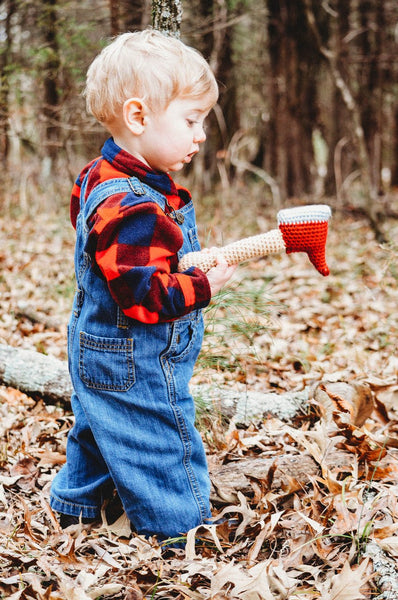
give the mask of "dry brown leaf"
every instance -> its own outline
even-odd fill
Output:
[[[240,505],[236,505],[225,507],[218,516],[218,519],[222,519],[228,514],[239,514],[242,516],[242,520],[239,525],[237,529],[235,534],[236,538],[243,534],[246,528],[250,524],[255,524],[259,519],[259,514],[250,507],[248,502],[244,495],[240,492],[238,492],[237,495]]]
[[[373,536],[379,540],[390,537],[394,537],[398,530],[398,522],[394,522],[396,523],[390,523],[389,525],[385,526],[381,526],[375,527],[373,534]]]
[[[201,530],[209,532],[212,539],[219,552],[223,552],[216,530],[216,525],[201,525],[197,527],[190,530],[187,534],[187,539],[186,544],[185,553],[187,560],[193,560],[196,556],[196,548],[195,550],[196,543],[196,539],[197,535]]]
[[[339,413],[341,418],[346,421],[357,427],[361,427],[371,415],[374,409],[374,401],[370,386],[364,382],[320,382],[316,387],[313,393],[314,399],[317,402],[323,407],[326,421],[330,424],[334,417],[335,412]]]
[[[111,598],[117,594],[123,589],[124,585],[118,584],[107,583],[100,586],[93,587],[87,591],[87,596],[94,600],[105,596],[105,597],[109,596]]]
[[[259,563],[250,569],[246,570],[232,561],[230,563],[223,565],[219,571],[213,575],[210,588],[211,593],[211,597],[223,591],[229,592],[227,598],[245,600],[275,600],[275,595],[271,592],[270,583],[272,579],[275,583],[275,578],[269,571],[270,562]]]
[[[355,501],[356,507],[351,503],[350,508],[348,507],[346,499],[341,496],[335,496],[333,499],[333,506],[335,518],[333,525],[329,529],[329,535],[333,536],[336,535],[344,535],[348,533],[356,532],[361,521],[361,509],[362,507],[358,500]]]
[[[89,540],[89,545],[93,548],[97,555],[100,561],[102,561],[108,565],[117,569],[120,568],[120,563],[114,559],[112,555],[105,549],[103,548],[97,543],[93,540]]]
[[[132,586],[130,585],[126,591],[126,593],[123,599],[124,600],[142,600],[145,598],[144,597],[141,590],[136,586]]]
[[[102,524],[102,529],[109,534],[113,534],[118,538],[129,538],[131,534],[131,523],[124,511],[117,520],[111,524],[107,523],[105,510],[101,510]]]
[[[46,466],[63,465],[66,461],[66,457],[64,453],[52,451],[48,449],[44,448],[39,448],[41,449],[36,450],[33,455],[41,459],[40,460],[37,466],[38,468]]]
[[[310,527],[310,529],[314,531],[318,535],[322,533],[323,530],[324,532],[325,527],[321,524],[313,519],[312,519],[306,515],[302,512],[298,510],[297,513]]]
[[[368,478],[371,480],[387,482],[394,482],[398,481],[398,461],[391,462],[387,462],[383,461],[382,465],[377,465],[372,469],[370,469]]]
[[[11,476],[19,476],[17,483],[18,487],[27,490],[33,491],[36,486],[36,482],[39,475],[39,471],[35,462],[32,457],[26,456],[22,458],[10,468],[10,472]]]
[[[389,555],[398,558],[398,536],[389,536],[391,537],[386,537],[379,539],[378,540],[378,544],[382,550],[386,551]]]
[[[367,597],[360,591],[371,576],[365,575],[369,563],[369,559],[365,559],[358,568],[352,569],[348,561],[344,563],[342,570],[325,583],[318,588],[321,593],[322,600],[361,600]]]

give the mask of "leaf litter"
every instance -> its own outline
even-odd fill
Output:
[[[215,417],[201,422],[212,474],[216,465],[232,471],[232,484],[214,484],[212,499],[216,523],[188,532],[186,549],[176,549],[132,534],[125,514],[110,526],[104,517],[100,526],[76,525],[62,531],[48,503],[48,490],[55,473],[65,461],[66,436],[74,420],[67,407],[51,405],[10,388],[0,387],[0,597],[25,600],[82,600],[100,598],[139,600],[146,598],[271,600],[290,599],[354,600],[364,598],[398,598],[396,561],[398,554],[398,430],[397,287],[398,271],[397,248],[378,246],[365,222],[339,213],[333,217],[327,251],[332,276],[322,279],[301,255],[273,256],[239,267],[234,285],[254,300],[265,298],[265,311],[256,313],[240,295],[238,312],[227,318],[235,300],[218,308],[220,319],[211,321],[211,330],[205,341],[212,363],[200,362],[193,384],[213,384],[233,390],[237,386],[260,392],[311,391],[308,411],[286,420],[275,416],[240,424],[222,417],[215,406]],[[73,234],[53,215],[44,215],[39,224],[33,219],[1,219],[0,342],[66,359],[66,327],[73,290]],[[245,488],[234,487],[233,469],[246,460],[258,461],[272,458],[268,471],[249,476]],[[298,470],[277,478],[277,460],[285,456],[316,465],[305,480]],[[354,400],[343,388],[366,384],[370,400]],[[392,223],[390,239],[396,239],[397,224]],[[263,219],[264,229],[273,225]]]

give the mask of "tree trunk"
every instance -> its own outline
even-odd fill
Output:
[[[281,192],[282,199],[294,196],[298,197],[313,192],[313,182],[315,178],[315,165],[312,136],[319,120],[316,83],[318,66],[313,49],[313,44],[308,35],[308,30],[304,12],[300,4],[274,0],[267,0],[270,70],[270,109],[269,130],[265,137],[264,167],[278,182]]]
[[[394,112],[393,119],[393,136],[392,153],[394,158],[392,162],[391,175],[391,184],[398,187],[398,105],[397,105]]]
[[[212,184],[218,175],[218,161],[217,154],[220,149],[226,150],[235,133],[241,128],[240,112],[237,105],[237,87],[236,74],[233,58],[233,50],[234,28],[228,25],[228,6],[225,0],[220,0],[214,3],[207,0],[200,0],[201,21],[211,23],[201,41],[200,50],[209,62],[211,68],[219,84],[220,94],[216,111],[211,114],[209,121],[210,125],[207,142],[198,158],[202,160],[194,163],[194,171],[197,183],[196,187],[201,194],[210,192]],[[226,174],[228,178],[232,176],[230,165],[226,160]]]
[[[150,24],[151,18],[151,4],[150,0],[123,0],[120,2],[121,10],[121,18],[123,31],[128,31],[141,30],[145,28]]]
[[[0,153],[3,169],[6,169],[9,147],[9,140],[8,136],[9,124],[9,72],[8,70],[11,63],[11,46],[12,42],[11,35],[11,20],[16,8],[15,0],[6,0],[5,5],[6,15],[4,25],[4,32],[3,49],[0,53]]]
[[[347,145],[348,141],[346,124],[348,119],[347,109],[338,90],[334,85],[331,95],[331,107],[325,135],[329,151],[328,155],[327,174],[325,184],[325,191],[327,195],[337,194],[338,199],[343,201],[342,195],[343,191],[342,186],[346,178],[353,169],[353,161],[349,158]],[[329,34],[333,51],[332,59],[337,63],[337,67],[346,79],[347,76],[346,70],[349,63],[348,45],[344,40],[350,29],[349,17],[350,19],[351,0],[338,0],[336,6],[337,17],[332,22]]]
[[[57,36],[57,0],[44,0],[42,6],[41,23],[41,27],[46,46],[47,58],[44,70],[44,102],[43,113],[45,125],[46,154],[50,157],[52,164],[56,158],[58,153],[59,139],[59,112],[60,108],[59,103],[60,99],[58,81],[59,76],[60,60]]]
[[[152,0],[152,22],[153,28],[166,34],[171,36],[180,37],[180,28],[182,16],[182,5],[181,0]]]
[[[110,15],[111,35],[114,36],[127,31],[132,31],[141,30],[147,27],[150,23],[150,12],[151,8],[150,4],[150,0],[110,0]]]
[[[370,174],[371,184],[376,194],[380,189],[381,167],[381,140],[383,136],[383,116],[384,94],[383,67],[381,63],[384,50],[384,39],[385,17],[383,3],[378,3],[376,7],[371,0],[362,0],[358,7],[359,13],[359,24],[362,34],[359,38],[361,42],[359,46],[361,61],[359,72],[360,90],[360,96],[358,102],[361,108],[362,125],[364,130],[370,164]]]
[[[269,38],[270,78],[270,92],[269,97],[270,112],[269,129],[267,137],[267,146],[269,150],[265,152],[264,159],[265,170],[275,177],[278,183],[282,199],[285,200],[289,194],[287,187],[288,172],[287,163],[287,158],[284,151],[286,144],[285,136],[287,131],[287,112],[286,81],[283,68],[285,62],[286,40],[280,40],[283,36],[283,23],[281,17],[281,7],[279,1],[273,0],[268,0],[267,5],[269,16],[268,32]]]
[[[330,70],[333,82],[336,87],[339,91],[350,115],[352,136],[356,144],[356,158],[360,173],[364,200],[362,208],[375,234],[376,239],[382,243],[386,241],[380,226],[377,210],[377,192],[372,184],[371,173],[371,164],[364,131],[362,124],[362,119],[360,107],[356,101],[350,87],[344,78],[336,62],[334,52],[325,46],[321,37],[317,21],[312,7],[311,0],[303,0],[305,5],[307,20],[310,28],[317,43],[319,51],[324,58]]]
[[[117,0],[109,0],[110,23],[110,27],[111,33],[112,36],[116,36],[120,32],[119,17],[119,1]]]

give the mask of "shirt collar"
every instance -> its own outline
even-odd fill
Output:
[[[177,195],[182,196],[186,194],[190,197],[189,191],[180,186],[177,186],[170,176],[166,173],[154,170],[137,159],[132,155],[118,146],[114,141],[113,138],[109,138],[105,143],[102,149],[102,156],[118,170],[129,175],[138,177],[142,181],[159,192],[168,195]]]

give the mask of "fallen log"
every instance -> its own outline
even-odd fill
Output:
[[[396,558],[392,558],[392,556],[397,557],[394,553],[390,556],[380,547],[380,543],[383,543],[383,540],[378,541],[372,540],[366,544],[365,555],[370,557],[373,563],[374,572],[379,576],[377,584],[381,594],[375,599],[398,600],[398,570]]]
[[[309,390],[279,393],[275,392],[263,392],[248,390],[246,386],[237,384],[232,388],[224,386],[204,384],[191,386],[191,391],[197,403],[214,412],[218,412],[232,423],[246,425],[252,422],[260,421],[269,416],[274,416],[283,421],[289,422],[299,414],[308,414],[309,406]]]
[[[36,351],[13,347],[0,343],[0,384],[17,389],[35,398],[40,396],[45,401],[51,403],[69,404],[72,391],[72,387],[66,362]],[[216,407],[220,410],[223,416],[231,421],[245,424],[249,423],[254,419],[260,419],[267,415],[277,416],[283,420],[290,420],[300,411],[304,411],[308,406],[308,391],[281,394],[254,392],[238,389],[234,390],[220,386],[203,385],[192,386],[192,395],[212,411]]]
[[[347,383],[343,382],[320,382],[314,387],[302,390],[282,393],[247,390],[246,386],[237,384],[233,388],[225,386],[201,384],[193,385],[191,391],[198,405],[212,412],[217,411],[232,423],[245,425],[273,416],[283,421],[290,422],[298,415],[307,415],[311,404],[316,403],[320,408],[326,421],[331,424],[333,412],[338,411],[345,414],[346,420],[360,427],[373,411],[373,397],[369,386],[362,382]],[[46,402],[69,405],[72,389],[67,362],[39,352],[0,344],[0,384],[17,389],[35,398],[40,397]]]
[[[252,458],[242,457],[235,461],[219,466],[212,464],[211,456],[209,462],[209,468],[212,485],[211,497],[213,502],[220,503],[233,503],[237,501],[238,491],[249,496],[253,494],[256,488],[263,488],[267,490],[285,489],[289,488],[290,492],[296,491],[309,482],[311,478],[319,475],[319,466],[313,458],[307,454],[299,454],[295,455],[279,455],[267,457],[259,456]]]
[[[0,384],[17,389],[35,398],[40,397],[46,401],[65,404],[69,403],[72,391],[72,387],[66,362],[36,351],[13,347],[5,344],[0,344]]]

